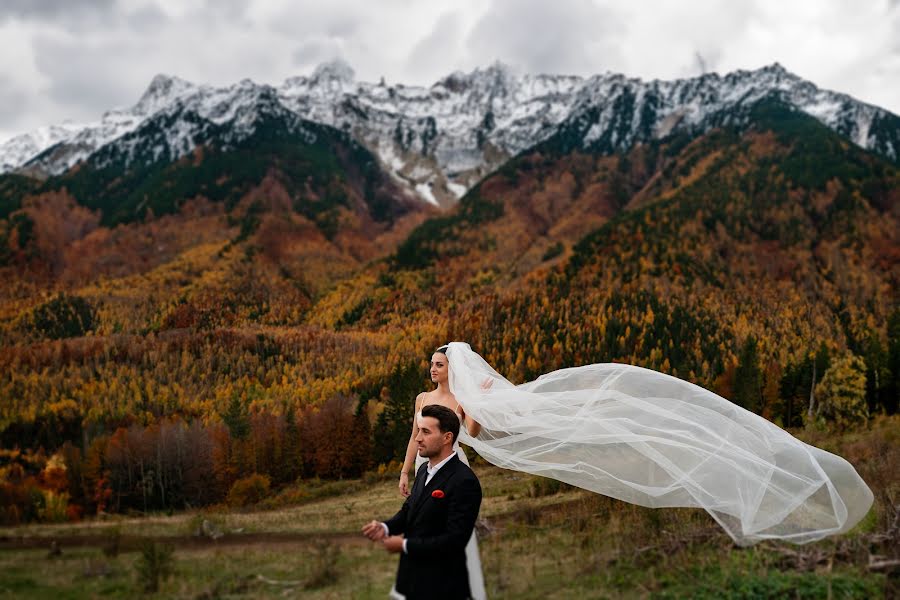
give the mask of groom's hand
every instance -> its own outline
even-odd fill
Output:
[[[383,540],[385,548],[388,552],[397,553],[402,552],[403,548],[403,544],[404,538],[401,534],[396,536],[391,536],[387,537]]]
[[[385,532],[383,524],[380,522],[374,520],[366,524],[362,529],[362,533],[369,539],[374,542],[380,541],[385,538]]]

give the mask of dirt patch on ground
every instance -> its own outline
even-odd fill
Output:
[[[121,536],[116,539],[107,535],[70,535],[38,537],[0,537],[0,550],[50,549],[54,544],[60,549],[71,548],[107,548],[116,543],[119,552],[137,551],[148,541],[171,545],[180,550],[205,550],[235,546],[269,546],[302,545],[326,540],[344,545],[349,544],[363,545],[369,543],[361,534],[335,533],[231,533],[214,540],[208,537],[194,536]]]

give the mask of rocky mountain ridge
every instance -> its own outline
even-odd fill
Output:
[[[900,156],[900,117],[842,94],[821,89],[776,64],[752,71],[736,71],[723,76],[712,74],[671,81],[648,81],[607,73],[586,78],[556,75],[518,75],[500,62],[468,73],[456,72],[427,87],[358,82],[348,64],[336,61],[320,65],[310,76],[292,77],[276,87],[245,80],[226,87],[193,84],[175,77],[158,74],[134,107],[109,111],[98,122],[79,125],[69,123],[18,136],[0,145],[0,172],[17,172],[42,177],[61,174],[80,161],[122,160],[127,168],[134,161],[175,160],[207,141],[209,130],[226,131],[230,141],[239,141],[254,133],[255,112],[264,111],[297,117],[343,130],[378,157],[386,171],[424,200],[443,206],[451,205],[482,178],[521,151],[554,137],[563,151],[582,150],[604,153],[626,150],[636,144],[686,131],[698,135],[720,125],[740,124],[749,106],[770,95],[813,117],[856,144],[896,162]]]

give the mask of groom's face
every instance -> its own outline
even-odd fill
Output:
[[[415,439],[417,445],[419,456],[426,458],[439,455],[446,441],[452,437],[452,433],[442,433],[439,428],[439,423],[437,419],[433,417],[422,416],[418,422],[418,433]]]

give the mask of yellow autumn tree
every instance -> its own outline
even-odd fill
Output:
[[[816,414],[816,420],[842,430],[865,423],[868,418],[868,409],[865,396],[866,390],[866,367],[863,359],[850,353],[834,360],[816,387],[815,392],[819,404]]]

